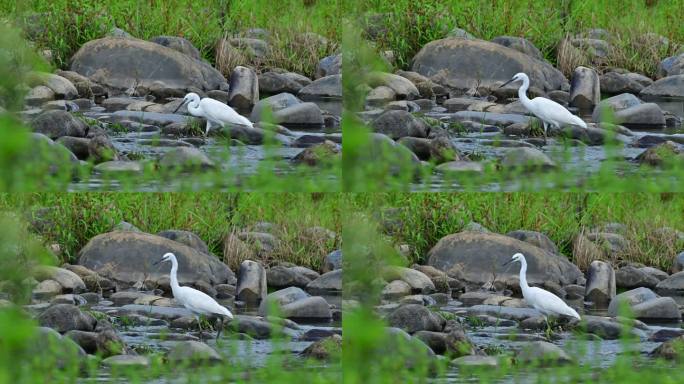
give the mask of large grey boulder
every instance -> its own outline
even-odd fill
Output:
[[[182,37],[174,36],[158,36],[151,39],[152,42],[159,44],[166,47],[170,48],[187,55],[194,59],[200,60],[201,59],[199,50],[188,40]]]
[[[674,296],[684,296],[684,271],[678,272],[659,282],[656,287],[656,292],[661,295]]]
[[[655,288],[660,281],[657,277],[640,268],[629,265],[623,267],[616,271],[615,275],[616,279],[616,286],[621,288],[632,289],[640,287]]]
[[[515,50],[528,55],[536,59],[540,60],[544,59],[542,54],[538,48],[528,40],[524,38],[520,37],[508,36],[498,36],[491,40],[493,42]]]
[[[647,77],[637,73],[621,73],[612,71],[604,74],[600,76],[600,88],[602,93],[613,94],[628,93],[637,94],[645,88],[653,84],[653,80]]]
[[[633,289],[616,295],[611,301],[608,308],[608,316],[614,317],[618,315],[620,305],[625,305],[631,308],[635,305],[654,299],[658,297],[652,290],[644,287]]]
[[[665,117],[660,107],[655,103],[644,103],[615,112],[615,119],[614,123],[624,125],[628,127],[636,125],[665,126]]]
[[[632,308],[635,318],[643,320],[654,320],[677,321],[681,319],[681,313],[675,300],[670,297],[660,297],[633,306]]]
[[[168,263],[154,267],[152,263],[157,262],[164,253],[171,252],[175,254],[179,263],[178,277],[180,282],[193,283],[201,281],[214,285],[224,283],[234,283],[236,279],[232,271],[216,257],[196,250],[181,243],[159,236],[144,233],[132,232],[117,232],[103,233],[91,239],[79,253],[79,263],[97,272],[102,276],[111,279],[124,286],[129,286],[149,280],[157,281],[162,278],[167,278],[171,267]]]
[[[293,267],[289,267],[281,265],[278,265],[267,269],[267,282],[269,287],[276,288],[283,288],[292,286],[299,287],[305,287],[313,280],[317,279],[320,275],[316,272],[307,268],[297,266]]]
[[[270,293],[261,303],[259,309],[259,315],[266,316],[268,313],[269,306],[273,305],[279,307],[310,297],[310,295],[300,288],[293,286]]]
[[[261,74],[258,76],[259,94],[268,94],[272,95],[284,92],[295,93],[299,92],[303,87],[310,84],[311,80],[304,76],[291,72],[285,73],[281,73],[273,71],[269,71]]]
[[[557,90],[567,81],[562,73],[549,64],[513,49],[492,42],[454,38],[448,38],[430,42],[423,47],[413,59],[412,70],[430,78],[436,83],[455,89],[466,90],[479,86],[493,86],[497,82],[503,82],[509,80],[515,73],[524,72],[530,77],[531,85],[545,91]]]
[[[307,285],[307,289],[310,291],[326,292],[337,291],[341,291],[342,287],[343,269],[335,269],[335,270],[325,273],[319,277],[312,281]]]
[[[651,85],[645,88],[640,92],[640,96],[645,97],[684,97],[684,74],[679,74],[666,77],[658,80]]]
[[[443,237],[428,253],[428,264],[448,273],[456,275],[460,273],[463,280],[480,286],[485,283],[491,282],[495,273],[497,278],[502,280],[517,278],[518,272],[514,267],[505,272],[501,268],[493,269],[510,260],[512,255],[519,252],[525,255],[528,265],[527,277],[530,283],[541,283],[549,281],[562,285],[572,284],[582,277],[581,271],[564,257],[546,251],[531,244],[503,235],[491,233],[463,232]]]
[[[542,233],[534,231],[524,230],[517,230],[515,231],[511,231],[505,235],[522,241],[527,242],[535,246],[545,250],[551,253],[558,254],[558,249],[556,245],[549,237]]]
[[[273,113],[274,122],[286,126],[306,126],[319,127],[324,124],[324,120],[322,112],[318,105],[312,102],[302,102],[279,110]]]
[[[597,122],[605,120],[607,115],[612,115],[617,112],[628,108],[640,105],[641,101],[634,95],[630,93],[624,93],[607,98],[601,101],[595,108],[592,114],[592,120]]]
[[[135,86],[144,86],[149,88],[154,82],[160,82],[169,88],[186,90],[192,88],[198,88],[205,91],[219,88],[226,81],[222,74],[208,64],[168,47],[153,42],[129,38],[120,38],[106,37],[99,39],[93,40],[83,45],[71,60],[71,70],[87,77],[92,81],[114,89],[125,90]]]
[[[250,119],[251,121],[258,122],[262,120],[264,112],[267,109],[273,114],[278,111],[295,105],[301,103],[301,101],[291,93],[281,93],[259,100],[254,106],[251,112]]]
[[[329,319],[333,316],[329,305],[323,297],[317,296],[312,296],[283,305],[280,309],[282,316],[286,318],[309,319]]]
[[[342,98],[342,91],[341,74],[336,74],[319,78],[308,85],[300,89],[297,95],[304,100],[322,98]]]
[[[157,233],[157,235],[186,245],[200,252],[208,254],[209,252],[207,244],[202,240],[199,236],[192,232],[183,230],[167,230]]]

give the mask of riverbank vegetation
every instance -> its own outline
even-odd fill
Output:
[[[62,193],[0,194],[0,210],[22,212],[34,231],[40,234],[45,244],[58,244],[60,249],[59,263],[76,261],[78,252],[94,236],[114,230],[120,222],[125,221],[145,232],[154,234],[164,230],[175,229],[191,231],[206,242],[211,253],[223,256],[225,237],[230,234],[252,229],[260,222],[271,223],[279,245],[266,262],[289,262],[318,270],[327,252],[339,245],[339,237],[316,236],[306,228],[321,227],[340,234],[343,197],[336,194],[276,193],[204,193]],[[239,264],[229,266],[236,269]]]
[[[684,5],[681,0],[665,1],[645,1],[641,0],[619,1],[612,0],[594,1],[585,0],[484,2],[478,1],[421,1],[399,0],[390,2],[383,0],[372,0],[359,3],[360,11],[364,16],[365,36],[376,42],[379,52],[392,51],[396,60],[396,68],[409,69],[412,58],[428,42],[446,37],[457,27],[480,39],[488,40],[501,35],[524,37],[533,43],[553,65],[564,69],[567,77],[576,66],[584,63],[559,49],[559,44],[563,39],[598,28],[605,29],[616,37],[605,67],[619,67],[654,77],[657,72],[658,64],[664,57],[671,56],[681,48],[677,42],[684,42],[684,34],[679,16]],[[668,44],[658,36],[649,33],[660,35],[668,40]]]
[[[684,239],[669,235],[662,228],[668,227],[673,231],[681,231],[684,226],[684,195],[676,193],[565,193],[555,194],[521,193],[379,193],[375,194],[354,194],[354,204],[362,211],[372,212],[385,224],[395,244],[409,244],[412,248],[407,264],[425,262],[427,253],[441,237],[462,231],[474,222],[496,233],[505,233],[522,229],[544,233],[557,245],[561,254],[573,255],[573,242],[578,234],[600,231],[611,222],[624,225],[623,234],[630,244],[614,263],[636,262],[670,271],[675,256],[684,246]],[[581,261],[586,268],[586,261]]]
[[[2,0],[0,4],[0,14],[24,27],[25,36],[33,41],[39,50],[50,50],[52,61],[56,67],[66,69],[73,54],[85,43],[111,33],[116,27],[136,38],[147,40],[157,36],[167,35],[184,37],[189,40],[200,50],[201,56],[219,68],[232,70],[236,65],[246,65],[258,68],[282,68],[312,77],[319,59],[334,53],[339,47],[340,24],[339,19],[341,3],[335,0],[323,0],[311,1],[289,0],[280,3],[275,13],[272,2],[261,0],[240,1],[224,0],[197,1],[191,0],[154,1],[150,2],[128,1],[107,2],[59,0],[55,1],[35,0],[18,2]],[[223,45],[222,41],[256,28],[264,29],[270,45],[269,53],[264,56],[239,50],[229,58],[216,50]],[[253,36],[243,37],[257,37],[261,32],[255,31]]]

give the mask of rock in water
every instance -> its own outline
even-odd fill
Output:
[[[237,285],[236,287],[237,299],[242,301],[249,306],[254,307],[258,306],[267,294],[267,280],[265,268],[260,263],[250,260],[246,260],[241,263],[238,275]]]
[[[258,79],[256,74],[252,69],[238,65],[233,71],[230,78],[230,90],[228,98],[228,104],[237,110],[237,112],[245,115],[249,114],[256,103],[259,99],[259,94]]]
[[[580,66],[575,69],[572,79],[570,93],[570,105],[578,108],[584,111],[593,111],[594,108],[600,100],[600,85],[598,73],[594,70],[590,68]]]
[[[195,364],[210,363],[215,363],[221,361],[222,357],[211,347],[204,343],[196,341],[183,341],[176,344],[167,355],[167,359],[171,362],[177,363],[182,362],[190,362]]]
[[[616,294],[616,290],[615,273],[610,263],[600,261],[596,260],[591,263],[587,273],[586,293],[585,294],[587,300],[593,302],[595,307],[600,308],[607,308],[611,300]]]
[[[38,322],[43,326],[52,328],[61,333],[64,333],[73,330],[87,331],[89,332],[94,330],[97,320],[91,315],[80,311],[76,306],[68,304],[58,304],[52,306],[43,312],[38,318]]]

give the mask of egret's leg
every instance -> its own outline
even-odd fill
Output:
[[[198,324],[199,329],[200,341],[203,341],[203,335],[201,323],[201,319],[199,315],[196,315],[196,317]]]
[[[209,130],[210,132],[211,124],[210,120],[207,120],[206,130],[205,132],[205,136],[208,136]]]
[[[216,337],[217,342],[219,338],[223,327],[223,319],[220,315],[216,323],[219,323],[218,331]]]
[[[547,339],[550,338],[551,333],[552,335],[552,330],[549,321],[548,316],[544,316],[546,323],[547,327],[546,329],[546,333]]]
[[[543,121],[543,132],[544,142],[545,146],[547,142],[547,133],[548,123],[545,121]]]

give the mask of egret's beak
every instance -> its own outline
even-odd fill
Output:
[[[184,99],[182,103],[180,104],[179,105],[172,113],[175,114],[181,107],[187,103],[187,100]]]
[[[164,260],[163,258],[153,263],[153,265],[157,265],[164,261]]]
[[[502,266],[506,266],[510,264],[515,261],[514,259],[510,259],[510,260],[506,262],[503,264],[502,265]]]
[[[501,85],[499,88],[501,88],[507,85],[515,80],[514,78],[511,79]]]

